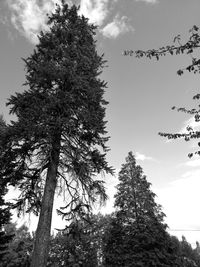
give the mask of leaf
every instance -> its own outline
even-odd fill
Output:
[[[177,74],[181,76],[184,72],[183,73],[183,69],[182,71],[181,69],[177,71]]]

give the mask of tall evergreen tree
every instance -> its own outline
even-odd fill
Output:
[[[21,191],[21,195],[14,206],[21,210],[25,208],[27,212],[32,211],[40,215],[37,229],[32,261],[32,267],[46,267],[51,225],[52,210],[56,188],[61,187],[67,194],[67,203],[57,212],[69,219],[79,216],[84,217],[90,210],[92,203],[98,199],[105,200],[106,196],[102,180],[95,179],[95,175],[103,171],[112,173],[112,169],[108,165],[105,158],[107,150],[106,143],[107,139],[104,118],[106,101],[102,98],[107,84],[98,77],[105,63],[103,56],[99,56],[96,49],[96,43],[94,39],[96,27],[88,23],[88,19],[78,15],[78,9],[75,5],[70,8],[63,0],[61,6],[57,6],[55,12],[48,17],[49,32],[39,34],[39,42],[31,56],[24,60],[26,68],[26,85],[28,89],[21,93],[11,96],[8,103],[11,114],[15,114],[17,120],[11,122],[8,128],[4,149],[4,153],[1,157],[4,165],[1,171],[1,177],[6,180],[8,184],[18,187]]]
[[[175,255],[171,249],[169,236],[166,231],[166,224],[164,224],[164,215],[161,209],[161,206],[155,202],[155,195],[150,188],[150,184],[143,173],[142,168],[138,165],[137,165],[133,154],[130,152],[119,173],[119,183],[117,186],[117,191],[115,198],[116,215],[113,219],[107,240],[107,245],[105,248],[105,266],[132,266],[136,267],[143,266],[155,266],[159,267],[164,266],[174,266]]]

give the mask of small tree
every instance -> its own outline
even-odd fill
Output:
[[[10,97],[8,104],[11,108],[10,112],[17,117],[17,121],[12,121],[8,127],[4,149],[4,154],[0,156],[4,164],[1,173],[1,177],[6,180],[9,185],[17,186],[21,193],[14,206],[20,211],[25,208],[26,212],[34,212],[40,215],[37,229],[31,267],[46,267],[48,252],[54,196],[56,188],[66,191],[67,203],[57,212],[64,217],[70,220],[77,217],[83,218],[90,211],[92,203],[99,199],[103,202],[106,198],[103,181],[95,179],[95,175],[103,171],[112,173],[112,169],[108,165],[105,158],[108,149],[105,144],[108,139],[106,135],[104,116],[106,101],[102,98],[107,84],[98,77],[101,72],[105,62],[97,53],[94,37],[96,27],[88,23],[88,19],[78,15],[78,9],[75,5],[70,8],[63,0],[61,6],[57,6],[56,11],[48,17],[49,32],[39,34],[39,42],[31,56],[24,60],[26,68],[26,85],[29,89]]]
[[[166,224],[163,223],[164,216],[160,205],[156,204],[155,199],[155,194],[150,189],[150,184],[143,173],[142,169],[136,162],[132,152],[130,152],[119,173],[119,183],[117,186],[117,193],[115,196],[116,215],[111,224],[110,233],[108,233],[107,245],[105,249],[106,257],[105,262],[106,262],[105,266],[139,266],[178,266],[174,264],[175,256],[170,246],[170,238],[166,231]]]

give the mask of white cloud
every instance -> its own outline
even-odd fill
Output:
[[[190,129],[191,127],[193,131],[200,131],[200,122],[195,121],[195,119],[194,116],[191,117],[183,122],[181,129],[178,132],[177,130],[178,134],[182,134],[189,133],[187,129],[189,127]],[[191,148],[195,148],[197,147],[197,143],[196,141],[198,140],[193,139],[191,144],[190,146]],[[172,139],[168,139],[167,138],[166,143],[172,142],[174,140]],[[179,140],[181,139],[176,139]]]
[[[159,189],[153,188],[153,190],[158,196],[157,202],[161,204],[163,208],[163,211],[166,215],[166,221],[168,225],[171,230],[180,230],[178,231],[171,231],[170,234],[176,235],[180,238],[183,234],[188,240],[188,241],[194,244],[196,240],[200,240],[200,232],[194,232],[188,230],[193,230],[200,229],[200,213],[197,211],[199,210],[200,196],[199,192],[200,190],[200,170],[195,170],[184,173],[181,178],[176,180],[172,182],[165,188],[161,188]]]
[[[154,4],[158,2],[158,0],[134,0],[137,2],[142,2],[142,1],[150,4]]]
[[[55,4],[61,2],[58,0],[46,0],[41,1],[35,0],[9,0],[8,5],[12,13],[11,14],[11,20],[15,28],[20,32],[34,44],[38,42],[38,40],[37,36],[41,30],[45,30],[47,29],[46,22],[47,17],[46,14],[54,10],[55,8]]]
[[[122,34],[126,33],[130,31],[134,31],[133,27],[129,24],[129,21],[127,17],[125,16],[119,17],[119,15],[116,15],[113,21],[105,26],[101,31],[104,36],[108,38],[116,38],[121,34]]]
[[[105,206],[97,208],[96,211],[94,210],[95,213],[101,212],[103,214],[109,214],[113,212],[114,212],[114,196],[116,193],[117,192],[116,187],[119,182],[118,178],[118,174],[119,170],[116,170],[116,175],[114,176],[109,175],[107,176],[105,181],[106,181],[105,185],[107,196],[108,194],[108,199]]]
[[[135,156],[136,160],[146,161],[145,160],[155,161],[156,160],[151,157],[145,155],[138,152],[137,151]]]
[[[80,3],[80,13],[82,14],[89,19],[90,22],[95,24],[99,26],[101,26],[106,18],[109,12],[108,9],[109,0],[81,0]]]
[[[191,167],[200,167],[200,159],[198,158],[199,159],[194,159],[186,162],[185,165]]]
[[[39,41],[37,36],[41,30],[49,30],[46,24],[47,18],[46,14],[54,11],[56,3],[60,4],[60,0],[8,0],[8,5],[11,11],[11,19],[12,23],[17,30],[33,43],[35,44]],[[101,28],[100,32],[106,37],[111,38],[115,38],[121,34],[131,31],[133,31],[133,27],[129,23],[129,19],[125,16],[119,17],[119,15],[115,16],[113,21],[105,26],[105,22],[114,4],[116,4],[117,0],[111,0],[113,1],[105,0],[65,0],[69,4],[80,4],[80,8],[79,13],[82,14],[89,19],[89,22],[97,25]]]
[[[187,129],[188,127],[192,129],[189,129],[195,131],[200,131],[200,122],[195,121],[195,119],[193,115],[192,117],[191,117],[183,122],[183,126],[181,128],[178,132],[180,134],[189,133],[189,131]],[[190,148],[192,148],[196,149],[198,146],[199,148],[198,144],[198,140],[196,139],[190,139]],[[170,141],[172,140],[168,140],[168,142]]]
[[[194,117],[189,118],[191,119],[186,120],[183,124],[183,126],[179,132],[180,133],[185,133],[187,132],[186,128],[189,127],[190,127],[195,131],[199,131],[200,129],[200,122],[196,122]]]

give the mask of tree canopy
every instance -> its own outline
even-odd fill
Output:
[[[117,192],[115,196],[115,200],[116,214],[112,221],[110,229],[107,239],[107,245],[105,248],[105,266],[133,266],[133,262],[135,267],[144,266],[176,266],[176,257],[171,245],[170,237],[166,231],[166,225],[164,222],[164,213],[163,213],[160,205],[155,202],[155,195],[150,188],[150,184],[143,173],[142,168],[138,165],[132,152],[129,152],[128,156],[119,173],[119,183],[117,186]]]
[[[105,109],[106,102],[103,97],[106,82],[99,78],[105,63],[102,55],[98,55],[94,38],[96,27],[88,23],[88,19],[78,15],[78,8],[74,5],[70,8],[63,0],[61,5],[57,5],[55,12],[48,16],[49,31],[39,33],[39,42],[31,56],[24,60],[26,71],[26,90],[11,96],[7,104],[10,108],[10,113],[15,115],[17,119],[8,124],[4,140],[3,153],[0,157],[3,164],[1,171],[1,178],[9,185],[17,187],[21,193],[13,207],[17,207],[19,211],[23,210],[40,214],[33,255],[32,266],[46,266],[51,224],[52,211],[55,191],[60,188],[65,192],[67,201],[57,212],[68,220],[78,217],[84,218],[91,210],[91,204],[98,200],[104,201],[106,197],[103,181],[98,179],[94,176],[102,172],[112,173],[112,168],[108,166],[105,158],[108,150],[106,143],[108,139],[106,130]]]
[[[28,267],[30,266],[32,250],[33,248],[33,238],[28,230],[28,227],[24,225],[17,227],[15,223],[10,223],[6,225],[5,226],[5,233],[8,235],[12,236],[12,240],[9,241],[7,249],[7,252],[3,257],[0,262],[0,267]]]

